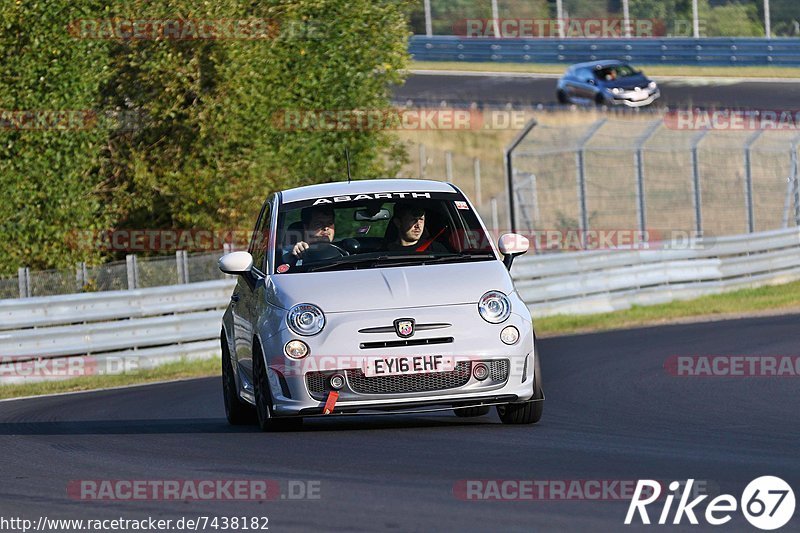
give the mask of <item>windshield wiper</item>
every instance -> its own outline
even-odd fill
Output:
[[[307,272],[321,271],[331,269],[342,266],[354,266],[373,263],[375,267],[394,266],[400,264],[413,263],[430,264],[450,261],[455,260],[471,260],[483,258],[495,258],[493,253],[486,251],[485,252],[441,253],[422,254],[416,253],[390,254],[368,257],[350,256],[332,262],[314,266],[314,265],[308,267]]]
[[[495,259],[494,253],[486,251],[487,252],[473,252],[451,253],[444,255],[439,255],[430,260],[425,260],[425,264],[444,262],[451,260],[471,260],[483,258],[488,258]]]
[[[379,263],[384,261],[401,262],[424,260],[435,258],[437,256],[430,254],[396,254],[392,255],[384,255],[368,257],[350,256],[332,262],[314,266],[310,266],[306,271],[311,272],[325,270],[341,266],[353,266],[370,263]]]

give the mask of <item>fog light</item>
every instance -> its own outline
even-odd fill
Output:
[[[502,342],[508,345],[513,345],[518,341],[519,337],[519,332],[516,327],[512,326],[506,326],[501,332],[500,338]]]
[[[343,388],[345,381],[345,377],[340,374],[335,374],[330,378],[329,382],[332,389],[337,390]]]
[[[285,354],[289,357],[293,359],[301,359],[307,356],[309,352],[309,348],[303,341],[297,340],[293,340],[288,342],[285,346]]]
[[[473,371],[473,375],[477,380],[482,381],[489,377],[489,371],[488,366],[482,363],[479,363],[474,366]]]

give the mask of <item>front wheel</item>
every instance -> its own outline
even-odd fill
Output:
[[[250,424],[255,421],[255,412],[253,407],[241,400],[238,396],[238,391],[227,341],[223,332],[221,335],[222,367],[222,377],[224,404],[226,416],[229,423],[233,425],[241,425]]]
[[[253,355],[253,379],[256,415],[259,427],[263,431],[284,431],[300,429],[302,426],[302,418],[293,418],[283,419],[274,417],[271,410],[271,397],[266,368],[263,356],[258,349],[254,346]]]
[[[557,99],[559,103],[560,104],[565,105],[570,103],[569,97],[568,97],[567,93],[563,90],[559,89],[557,92]]]
[[[595,104],[598,106],[608,106],[609,102],[603,94],[604,93],[598,92],[595,96]]]
[[[502,422],[506,424],[535,424],[542,418],[543,410],[544,396],[542,386],[541,375],[538,350],[534,349],[534,390],[533,401],[521,403],[511,403],[497,406],[497,412]]]

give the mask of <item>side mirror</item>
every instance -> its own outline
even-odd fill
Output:
[[[504,256],[503,262],[507,269],[510,270],[514,257],[521,255],[527,252],[530,246],[529,241],[527,238],[521,235],[513,233],[506,233],[501,236],[498,241],[498,246],[499,250]]]
[[[242,251],[237,251],[225,255],[219,259],[218,266],[221,271],[227,274],[238,275],[244,275],[250,273],[253,265],[253,258],[250,253]]]

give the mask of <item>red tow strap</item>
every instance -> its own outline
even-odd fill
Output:
[[[327,415],[332,413],[339,396],[339,391],[331,391],[329,394],[323,410],[323,415]]]

